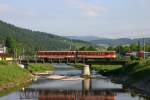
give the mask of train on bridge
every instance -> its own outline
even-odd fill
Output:
[[[81,59],[116,59],[117,57],[117,53],[114,51],[107,51],[103,52],[99,51],[38,51],[37,53],[37,57],[40,59],[46,59],[44,60],[51,59],[76,59],[74,58]]]

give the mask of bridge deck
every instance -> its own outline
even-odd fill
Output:
[[[91,64],[104,65],[124,65],[128,62],[124,60],[93,60],[95,59],[91,60],[68,60],[62,59],[64,60],[60,59],[53,59],[51,60],[21,60],[20,62],[24,64],[31,63],[69,63],[67,64],[72,63],[81,63],[91,65]]]

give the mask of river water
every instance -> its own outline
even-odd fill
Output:
[[[126,88],[121,84],[118,84],[111,82],[111,80],[107,78],[102,76],[94,71],[92,72],[93,74],[93,78],[89,79],[79,79],[81,75],[81,70],[79,70],[75,69],[68,65],[62,64],[54,64],[56,68],[55,75],[61,75],[74,78],[77,80],[64,80],[41,78],[36,81],[35,81],[29,86],[24,89],[21,89],[15,92],[8,94],[5,96],[0,97],[0,100],[149,100],[147,99],[138,95],[140,94],[137,94],[133,93]]]

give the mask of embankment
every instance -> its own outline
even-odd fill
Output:
[[[0,92],[6,91],[10,89],[11,88],[17,87],[17,86],[28,83],[29,82],[31,82],[32,77],[30,73],[26,70],[25,69],[21,69],[21,68],[16,65],[18,64],[12,64],[5,62],[0,62]]]
[[[95,65],[91,66],[101,74],[107,76],[108,76],[114,80],[114,81],[124,84],[128,85],[130,87],[135,88],[142,91],[143,93],[144,91],[144,94],[150,95],[150,75],[149,77],[150,71],[150,60],[142,60],[138,61],[133,61],[129,63],[125,66],[121,67],[122,66],[107,66]]]
[[[54,69],[52,65],[44,64],[29,64],[28,69],[30,70],[20,68],[17,64],[15,64],[11,63],[11,64],[7,62],[2,62],[1,60],[0,65],[0,93],[3,94],[3,92],[9,91],[8,92],[12,89],[16,88],[16,87],[24,85],[22,84],[27,84],[32,82],[33,75],[30,73],[32,72],[34,73],[39,72],[37,73],[42,72],[55,70]]]

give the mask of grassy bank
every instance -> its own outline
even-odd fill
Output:
[[[122,66],[118,66],[112,65],[114,66],[109,65],[111,66],[99,65],[93,65],[93,68],[99,72],[100,73],[104,75],[110,76],[123,77],[127,77],[128,81],[130,81],[134,82],[139,81],[145,78],[148,78],[149,77],[150,69],[150,60],[143,60],[141,61],[135,61],[131,62],[125,66],[121,67]]]
[[[100,74],[105,75],[112,75],[110,74],[118,75],[118,73],[120,70],[121,68],[122,70],[122,66],[120,65],[92,65],[92,68],[100,73]]]
[[[3,91],[16,86],[20,85],[22,83],[26,83],[24,82],[31,79],[31,75],[30,74],[27,70],[23,69],[22,69],[15,64],[10,64],[6,62],[0,62],[0,91]]]
[[[74,66],[73,67],[78,69],[82,69],[84,65],[79,63],[75,63],[77,64],[70,64],[70,66]]]
[[[150,71],[150,60],[141,60],[139,61],[133,61],[127,64],[127,65],[122,67],[118,66],[110,66],[108,67],[104,66],[104,67],[100,65],[99,66],[97,65],[93,65],[93,68],[99,72],[100,73],[104,75],[114,77],[112,78],[119,82],[126,84],[132,87],[136,88],[140,90],[142,90],[149,95],[150,93],[150,75],[149,77]]]
[[[52,65],[48,64],[29,64],[28,68],[29,70],[23,69],[21,68],[16,64],[11,64],[7,62],[0,62],[0,96],[4,95],[19,88],[21,87],[19,86],[23,86],[27,84],[28,83],[30,83],[33,77],[29,71],[30,70],[30,71],[34,73],[39,72],[51,71],[55,69],[54,68]]]
[[[29,64],[28,66],[28,70],[29,70],[34,73],[37,72],[42,72],[49,71],[53,71],[54,69],[54,67],[52,65],[48,64]]]

